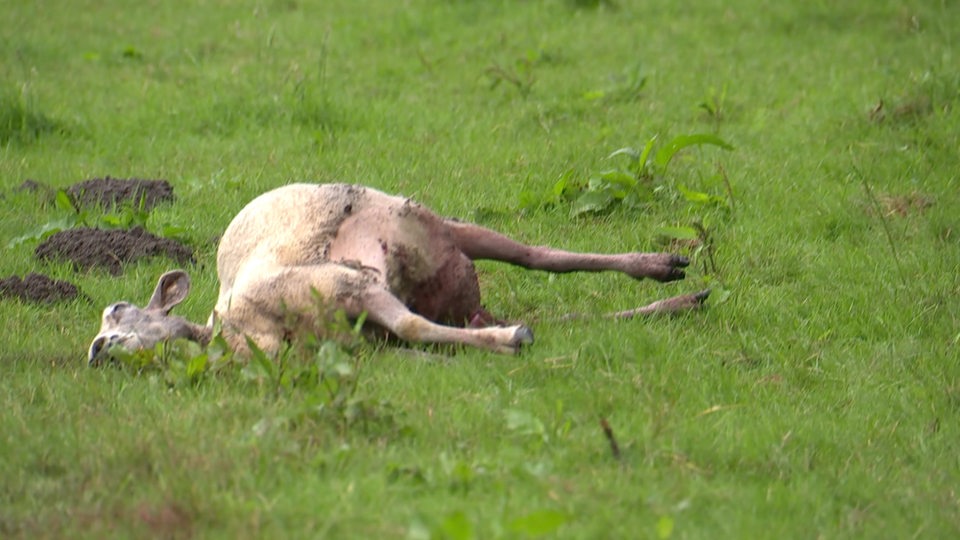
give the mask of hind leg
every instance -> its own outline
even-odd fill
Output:
[[[659,300],[650,304],[636,308],[617,312],[604,314],[602,317],[621,320],[650,316],[681,313],[687,311],[699,309],[710,295],[710,288],[696,293],[680,295],[665,299]],[[560,320],[573,320],[587,318],[581,313],[572,313],[563,316]]]
[[[448,229],[462,251],[472,259],[489,259],[503,261],[527,268],[558,272],[614,270],[622,272],[636,279],[647,277],[663,282],[683,279],[685,275],[683,270],[689,263],[687,258],[667,253],[641,253],[603,254],[570,252],[543,246],[527,246],[494,231],[469,223],[447,220]],[[678,296],[658,301],[648,305],[607,315],[614,318],[621,319],[680,312],[699,308],[709,295],[709,289],[698,293]],[[569,315],[563,318],[579,318],[579,315]]]
[[[614,254],[579,253],[560,250],[544,246],[527,246],[497,232],[469,223],[447,220],[447,227],[461,251],[472,259],[488,259],[501,261],[527,268],[559,273],[578,271],[619,271],[637,279],[650,278],[663,282],[678,280],[686,277],[683,270],[689,263],[687,258],[667,253],[642,253],[638,252]]]

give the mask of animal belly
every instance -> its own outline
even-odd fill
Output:
[[[342,264],[355,264],[369,268],[378,274],[387,288],[411,310],[433,321],[451,325],[465,325],[480,308],[480,291],[473,263],[456,246],[443,220],[422,207],[408,200],[392,197],[385,197],[367,205],[343,221],[327,251],[328,260]]]
[[[389,258],[387,279],[389,288],[413,311],[433,321],[450,325],[465,326],[480,309],[480,291],[476,273],[472,261],[456,249],[450,249],[447,256],[428,266],[429,270],[424,268],[425,259],[411,248],[402,244],[392,246]]]

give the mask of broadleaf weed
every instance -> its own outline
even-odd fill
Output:
[[[55,192],[54,206],[65,215],[40,225],[30,232],[12,239],[7,243],[6,248],[11,249],[27,243],[39,242],[59,232],[78,227],[112,229],[121,229],[142,228],[162,237],[183,240],[189,228],[169,223],[155,224],[152,213],[146,209],[145,194],[134,204],[129,203],[116,205],[112,210],[102,214],[97,214],[76,204],[65,190],[60,189]]]
[[[519,203],[520,209],[533,209],[551,206],[561,202],[569,203],[571,216],[575,217],[608,211],[618,206],[630,209],[642,208],[666,196],[676,199],[683,198],[691,207],[714,206],[729,206],[733,204],[723,197],[692,189],[670,180],[668,173],[670,164],[681,150],[701,146],[713,146],[730,151],[735,148],[718,136],[712,134],[701,133],[677,136],[671,139],[654,152],[657,136],[649,138],[642,149],[630,147],[620,148],[608,155],[607,159],[627,158],[626,166],[601,171],[590,176],[585,182],[574,180],[572,171],[565,172],[556,182],[551,190],[539,195],[528,191],[520,193]],[[732,194],[724,173],[720,176],[728,188],[728,194]]]

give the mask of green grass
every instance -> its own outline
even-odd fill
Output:
[[[960,177],[960,73],[957,68],[960,9],[948,2],[707,0],[695,2],[488,1],[274,2],[17,2],[3,9],[0,74],[0,277],[36,271],[77,283],[92,300],[48,307],[0,300],[0,408],[0,537],[522,537],[549,530],[554,537],[751,538],[779,537],[948,538],[960,533],[960,365]],[[514,359],[470,350],[425,357],[389,347],[362,346],[358,392],[385,421],[344,425],[305,412],[314,395],[304,388],[273,394],[232,368],[204,377],[199,385],[167,384],[162,372],[86,368],[84,355],[104,305],[121,298],[144,303],[168,260],[130,266],[122,277],[36,263],[30,242],[6,249],[7,242],[64,216],[54,204],[13,188],[30,178],[58,187],[101,176],[169,179],[178,201],[153,212],[155,223],[180,225],[198,254],[193,293],[177,311],[204,321],[216,298],[215,240],[242,205],[262,191],[292,181],[353,181],[414,197],[446,215],[476,220],[530,243],[603,251],[664,249],[655,231],[707,220],[719,269],[705,275],[699,259],[686,282],[662,286],[613,275],[549,276],[488,263],[478,265],[487,306],[493,313],[533,324],[538,343]],[[640,211],[618,208],[604,215],[571,218],[569,205],[520,211],[521,192],[544,193],[568,170],[580,182],[614,164],[604,158],[617,148],[699,132],[717,133],[737,150],[692,149],[671,164],[668,180],[726,197],[710,180],[722,166],[734,191],[733,209],[701,208],[667,195]],[[555,313],[624,309],[709,284],[731,294],[702,313],[662,320],[553,322]],[[623,451],[616,461],[598,422],[607,418]],[[911,207],[916,196],[934,203]]]

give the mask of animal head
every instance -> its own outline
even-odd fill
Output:
[[[131,351],[151,348],[162,341],[184,338],[198,341],[202,340],[203,328],[180,317],[170,315],[170,311],[186,297],[190,288],[190,279],[186,272],[179,270],[165,272],[160,278],[149,302],[145,307],[141,308],[128,302],[118,302],[110,305],[103,311],[101,328],[89,347],[88,358],[89,365],[96,365],[110,357],[110,351],[115,345]]]

